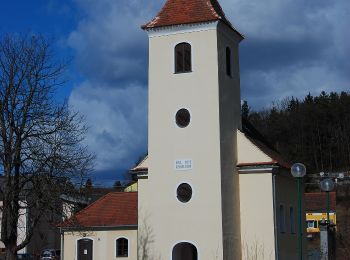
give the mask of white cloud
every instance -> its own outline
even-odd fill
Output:
[[[95,85],[92,85],[88,82],[84,82],[72,92],[69,102],[73,108],[80,111],[86,118],[86,123],[90,128],[86,139],[86,143],[89,147],[97,156],[96,166],[95,170],[100,171],[113,170],[130,167],[146,148],[147,142],[147,90],[143,87],[135,85],[130,85],[124,88],[113,88]]]

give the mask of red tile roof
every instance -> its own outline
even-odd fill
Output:
[[[124,226],[137,225],[138,221],[137,213],[138,209],[138,201],[137,192],[112,192],[99,199],[64,222],[60,226],[64,228],[98,227]]]
[[[305,202],[305,211],[308,212],[326,212],[327,204],[326,206],[327,201],[326,192],[319,192],[315,193],[305,193],[305,198],[304,196]],[[336,209],[336,192],[330,192],[330,210],[335,211]]]
[[[166,26],[185,24],[206,22],[217,21],[221,21],[225,23],[242,37],[243,37],[232,25],[226,17],[220,5],[217,0],[167,0],[167,1],[161,10],[156,17],[146,24],[142,26],[143,29],[147,29]]]

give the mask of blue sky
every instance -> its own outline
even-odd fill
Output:
[[[161,7],[165,0],[146,1],[142,0],[2,0],[0,12],[0,33],[24,33],[28,32],[41,33],[52,39],[59,58],[72,60],[66,75],[70,80],[57,94],[58,99],[67,98],[71,106],[85,116],[90,129],[85,142],[97,156],[95,171],[92,178],[95,183],[110,185],[117,179],[124,178],[124,173],[147,149],[147,34],[140,29],[140,25],[151,19]],[[240,48],[241,78],[242,99],[246,100],[255,110],[270,106],[272,102],[290,96],[302,97],[310,92],[316,95],[321,91],[350,91],[350,34],[348,33],[350,24],[350,2],[346,0],[220,0],[221,5],[231,21],[246,37]]]

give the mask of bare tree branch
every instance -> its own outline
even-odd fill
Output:
[[[74,182],[81,183],[81,179],[91,170],[94,156],[88,153],[87,148],[82,145],[87,129],[81,116],[77,112],[72,112],[66,102],[60,103],[56,102],[54,96],[55,90],[64,83],[62,76],[67,65],[56,62],[54,53],[49,42],[43,36],[9,35],[0,39],[0,168],[3,172],[3,176],[0,186],[0,193],[2,201],[1,241],[5,244],[7,259],[11,260],[16,258],[16,252],[24,247],[29,243],[36,225],[42,218],[57,213],[61,213],[60,195],[74,192]],[[27,210],[28,219],[26,236],[21,243],[17,244],[18,233],[17,229],[19,217],[24,206]]]

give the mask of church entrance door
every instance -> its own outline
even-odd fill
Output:
[[[186,242],[181,242],[174,246],[172,253],[172,260],[198,260],[198,256],[197,249],[195,246],[190,243]]]

